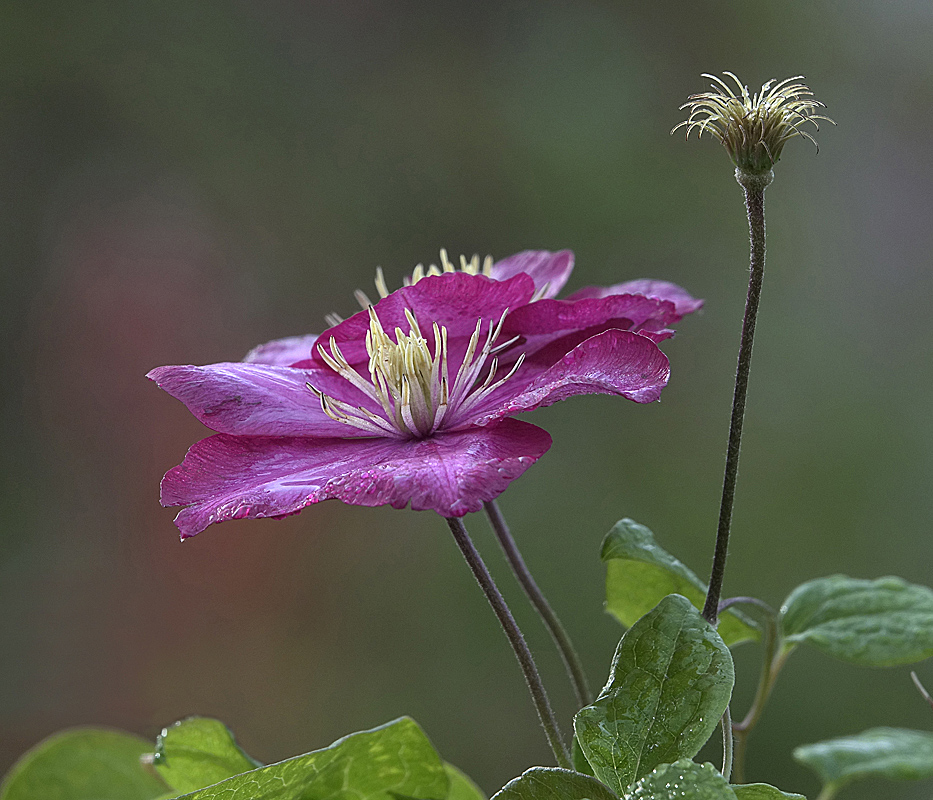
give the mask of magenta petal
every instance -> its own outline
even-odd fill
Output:
[[[673,303],[676,310],[677,319],[670,321],[674,323],[687,314],[695,312],[702,306],[704,301],[693,298],[688,292],[678,285],[665,281],[650,279],[640,279],[604,287],[585,287],[569,296],[567,300],[573,301],[587,299],[606,297],[610,295],[633,294],[642,295]]]
[[[640,403],[647,403],[658,399],[669,378],[669,360],[649,338],[627,331],[609,330],[586,340],[558,359],[552,352],[561,346],[559,341],[526,361],[516,374],[481,404],[470,412],[471,422],[479,426],[513,414],[552,404],[575,395],[586,394],[616,394]]]
[[[277,438],[216,435],[194,444],[181,464],[168,472],[162,482],[162,505],[188,505],[175,517],[183,538],[193,536],[215,522],[244,518],[280,517],[294,513],[308,505],[331,499],[362,506],[390,505],[398,509],[410,504],[413,510],[433,510],[448,518],[480,510],[483,502],[494,498],[551,447],[550,435],[535,426],[513,419],[489,427],[441,434],[422,440]]]
[[[542,250],[526,250],[506,258],[494,264],[492,270],[492,278],[502,281],[523,273],[531,276],[534,281],[536,293],[547,287],[543,297],[552,298],[556,296],[566,283],[574,267],[574,253],[568,249],[553,253]]]
[[[520,343],[502,360],[506,363],[520,352],[531,355],[559,339],[575,335],[567,349],[608,329],[628,330],[645,335],[658,343],[674,333],[665,327],[678,319],[673,303],[640,295],[626,294],[579,300],[543,300],[517,309],[508,315],[501,336],[506,339],[517,335],[521,337]]]
[[[411,329],[404,312],[408,309],[414,314],[427,340],[433,345],[432,323],[436,322],[447,329],[449,339],[468,337],[472,334],[479,319],[495,323],[507,309],[527,305],[534,293],[534,282],[526,275],[518,275],[506,281],[493,280],[484,276],[456,272],[423,278],[417,284],[399,289],[377,303],[374,309],[384,329],[389,333],[397,327],[407,333]],[[369,360],[364,344],[370,323],[369,312],[358,313],[322,333],[319,339],[322,345],[329,345],[330,337],[334,338],[344,355],[351,364],[359,364]],[[312,357],[317,363],[323,363],[316,349]]]
[[[629,324],[625,327],[636,330],[648,323],[666,324],[675,318],[676,312],[672,302],[635,294],[614,294],[599,298],[575,300],[561,300],[547,299],[521,307],[510,313],[504,325],[503,336],[522,334],[529,336],[540,334],[554,335],[604,325],[610,320],[627,320]]]
[[[313,346],[318,337],[317,333],[308,335],[288,337],[271,341],[253,348],[243,359],[243,363],[254,363],[278,366],[289,366],[311,358]]]
[[[375,410],[375,404],[347,382],[329,370],[304,370],[257,364],[220,363],[204,366],[167,366],[154,369],[147,376],[168,393],[185,404],[195,417],[212,430],[226,434],[257,436],[316,436],[339,437],[370,435],[358,429],[333,420],[322,411],[320,399],[306,387],[308,382],[331,397]]]

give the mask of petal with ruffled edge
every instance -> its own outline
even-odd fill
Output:
[[[638,279],[606,287],[585,287],[572,294],[566,299],[572,301],[606,297],[610,295],[637,294],[668,301],[674,304],[677,318],[670,320],[671,323],[679,321],[683,316],[696,311],[703,306],[704,301],[693,297],[688,292],[678,285],[665,281],[650,279]]]
[[[572,396],[584,394],[616,394],[640,403],[647,403],[658,399],[669,378],[670,372],[668,359],[649,338],[628,331],[610,330],[590,338],[567,351],[565,342],[558,340],[526,360],[516,374],[461,418],[450,421],[452,429],[465,424],[484,425],[514,414],[549,405]]]
[[[413,286],[403,287],[380,300],[373,308],[383,328],[390,333],[397,327],[407,334],[411,328],[404,312],[409,309],[415,317],[427,341],[434,347],[433,322],[447,329],[448,340],[465,339],[472,334],[479,319],[484,319],[483,332],[496,323],[506,310],[528,304],[534,293],[534,282],[528,275],[520,274],[505,281],[458,272],[426,277]],[[364,344],[370,325],[369,312],[362,311],[323,332],[319,338],[320,343],[328,347],[332,336],[349,363],[359,366],[370,359]],[[300,362],[300,367],[324,363],[316,349],[310,362]]]
[[[536,292],[544,291],[543,297],[554,298],[564,286],[569,278],[574,266],[574,253],[569,250],[554,252],[542,250],[527,250],[515,254],[495,263],[492,268],[491,277],[501,282],[519,274],[527,274],[534,280]]]
[[[671,337],[674,332],[666,326],[679,318],[672,302],[633,294],[624,294],[575,301],[569,300],[544,300],[521,307],[510,313],[506,319],[501,337],[505,341],[519,335],[521,340],[499,359],[504,364],[513,363],[519,352],[524,352],[527,357],[558,340],[569,336],[567,350],[591,337],[609,329],[630,330],[648,337],[657,343]]]
[[[161,388],[185,404],[195,417],[209,428],[220,433],[255,436],[289,436],[358,437],[371,435],[359,429],[333,420],[323,412],[319,398],[307,388],[307,382],[332,398],[377,412],[381,410],[376,403],[328,368],[308,370],[258,364],[233,362],[199,366],[167,366],[154,369],[147,376]]]
[[[243,359],[243,363],[254,363],[281,366],[288,366],[311,358],[314,344],[319,334],[308,334],[301,336],[293,336],[271,341],[253,348]]]
[[[161,500],[164,506],[187,505],[175,518],[183,539],[197,534],[213,523],[242,518],[283,517],[312,504],[331,499],[362,506],[390,505],[400,509],[410,504],[412,510],[433,510],[448,518],[480,510],[483,503],[496,497],[551,447],[548,433],[526,422],[506,420],[491,427],[439,434],[420,440],[237,437],[219,434],[200,441],[190,449],[182,464],[169,471],[163,479]]]

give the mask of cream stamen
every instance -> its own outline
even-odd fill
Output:
[[[364,341],[369,358],[368,379],[350,365],[334,338],[330,338],[329,349],[319,344],[318,351],[325,364],[381,407],[384,417],[362,406],[354,406],[330,397],[308,383],[308,388],[320,399],[322,409],[329,418],[375,435],[405,438],[424,438],[478,403],[515,374],[525,358],[520,357],[507,375],[497,381],[498,361],[494,353],[513,344],[517,337],[495,347],[505,319],[507,309],[496,324],[490,324],[484,339],[481,335],[483,320],[479,318],[451,387],[448,363],[448,335],[445,327],[432,323],[433,349],[423,335],[417,320],[409,308],[405,310],[408,333],[396,326],[394,342],[387,334],[373,307],[369,307],[370,326]],[[485,378],[478,382],[485,370]]]

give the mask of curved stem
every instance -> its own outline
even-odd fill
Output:
[[[830,783],[825,785],[816,800],[832,800],[838,792],[838,784]]]
[[[548,630],[557,647],[575,692],[578,704],[581,708],[590,704],[593,698],[579,657],[566,630],[536,583],[519,550],[497,503],[493,500],[484,503],[484,507],[498,541],[517,579]]]
[[[767,617],[763,644],[762,665],[758,686],[753,702],[744,719],[732,725],[735,742],[735,757],[734,761],[735,779],[737,783],[745,783],[744,765],[745,755],[749,734],[759,719],[783,661],[776,658],[778,642],[777,627],[773,609]],[[770,609],[766,604],[760,604]]]
[[[757,598],[749,596],[737,596],[726,599],[720,602],[718,610],[720,614],[725,610],[733,605],[740,604],[752,605],[756,607],[767,614],[770,620],[776,619],[777,613],[769,604]]]
[[[741,596],[722,601],[719,606],[720,612],[734,605],[741,604],[750,605],[763,612],[765,628],[762,644],[762,663],[759,681],[754,699],[744,719],[732,724],[734,740],[734,763],[735,783],[745,783],[744,760],[749,734],[758,721],[779,674],[790,652],[783,647],[778,621],[778,612],[762,600],[753,597]]]
[[[723,485],[723,490],[715,550],[708,592],[702,615],[714,626],[718,618],[718,608],[722,590],[735,493],[753,342],[765,267],[765,236],[764,191],[773,177],[771,171],[765,175],[751,175],[736,169],[736,179],[744,189],[750,236],[750,276],[738,360]]]
[[[723,767],[721,773],[728,783],[732,778],[734,752],[733,743],[733,727],[731,719],[731,713],[728,705],[721,720],[721,725],[723,737]]]
[[[454,537],[473,574],[483,591],[511,644],[522,670],[546,736],[559,766],[566,769],[572,769],[569,753],[561,737],[555,716],[529,648],[504,599],[495,584],[492,577],[469,536],[462,519],[452,517],[446,519]]]
[[[933,698],[923,685],[915,672],[911,671],[910,675],[914,683],[921,695],[933,709]]]

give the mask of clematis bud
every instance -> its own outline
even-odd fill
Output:
[[[834,121],[813,112],[825,107],[801,81],[802,75],[777,82],[773,79],[764,83],[758,93],[752,95],[733,73],[725,72],[736,84],[738,91],[734,92],[724,80],[710,73],[702,76],[713,80],[712,91],[690,96],[680,110],[689,109],[689,118],[673,128],[671,133],[682,127],[686,129],[686,137],[695,129],[700,136],[707,131],[724,145],[737,169],[737,178],[760,176],[770,182],[770,172],[779,159],[786,141],[797,136],[803,137],[818,145],[813,136],[801,126],[809,122],[819,131],[817,120]]]

